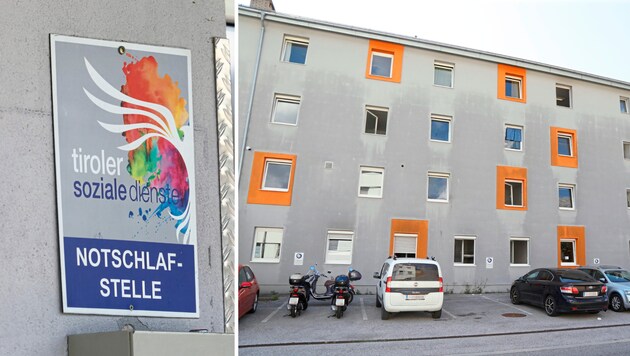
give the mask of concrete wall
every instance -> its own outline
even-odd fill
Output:
[[[5,3],[0,14],[0,37],[2,65],[0,76],[0,125],[4,133],[0,142],[0,160],[3,164],[0,179],[3,183],[0,201],[3,216],[0,220],[0,233],[3,243],[0,254],[0,355],[62,355],[67,353],[66,335],[119,330],[125,324],[133,324],[136,330],[184,331],[203,328],[220,333],[224,331],[218,189],[215,98],[212,37],[225,37],[224,1],[202,0],[169,3],[154,0],[91,2],[61,0],[36,2],[30,1]],[[200,319],[135,318],[83,315],[66,315],[62,314],[56,203],[49,37],[50,33],[187,48],[192,50],[192,57],[197,189]]]
[[[365,79],[368,39],[275,22],[267,22],[247,145],[253,148],[245,153],[240,190],[239,257],[242,264],[251,261],[255,226],[285,228],[280,263],[249,263],[266,290],[285,291],[290,273],[307,271],[309,264],[319,263],[320,269],[342,274],[348,265],[324,265],[327,230],[351,230],[355,233],[352,266],[363,273],[364,278],[356,284],[373,287],[372,272],[377,271],[388,254],[391,219],[420,219],[429,221],[428,255],[436,257],[442,268],[447,289],[462,291],[467,286],[485,285],[485,291],[506,291],[512,281],[532,268],[558,265],[557,225],[584,225],[586,233],[586,259],[591,263],[596,256],[603,262],[629,267],[630,218],[626,203],[625,189],[630,186],[630,163],[623,158],[622,141],[630,139],[630,116],[619,112],[619,96],[628,96],[630,92],[585,81],[527,70],[527,104],[497,99],[497,63],[410,47],[405,47],[401,84]],[[297,154],[297,160],[291,207],[247,204],[253,151]],[[239,19],[240,121],[242,130],[249,98],[260,29],[260,19],[240,15]],[[496,169],[498,165],[526,167],[528,180],[528,211],[496,210]],[[579,169],[552,167],[550,163],[550,126],[576,129],[579,143]],[[297,127],[270,124],[274,93],[297,95],[302,97]],[[360,165],[385,167],[383,199],[357,197]],[[307,61],[305,65],[280,62],[284,34],[309,38]],[[427,175],[429,171],[450,172],[450,195],[448,203],[427,202]],[[389,107],[387,136],[364,134],[365,105]],[[455,235],[476,235],[475,266],[456,267],[453,262]],[[430,113],[452,115],[452,143],[430,142]],[[510,236],[530,238],[530,267],[509,267]],[[433,60],[455,63],[454,89],[433,86]],[[505,123],[524,125],[524,151],[516,152],[503,149]],[[576,211],[561,211],[558,207],[557,183],[577,184]],[[573,86],[573,108],[556,107],[555,102],[555,83]],[[304,266],[293,266],[293,253],[306,252]],[[494,269],[486,269],[485,257],[494,257]],[[323,169],[325,160],[335,162],[332,170]]]

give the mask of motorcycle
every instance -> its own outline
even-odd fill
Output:
[[[339,275],[335,278],[334,285],[334,291],[331,303],[331,309],[335,312],[335,316],[340,319],[350,303],[352,301],[354,293],[354,287],[349,283],[352,281],[360,280],[362,277],[361,273],[349,267],[348,275]]]
[[[306,280],[310,277],[307,275],[302,276],[299,272],[295,274],[291,275],[289,279],[291,287],[290,291],[289,300],[287,307],[289,310],[290,316],[294,318],[300,315],[302,311],[307,310],[310,291],[310,285]]]

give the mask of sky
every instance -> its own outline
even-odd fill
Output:
[[[624,81],[630,83],[630,0],[438,0],[273,0],[276,12],[322,20],[397,34],[520,58]],[[249,0],[237,0],[238,4],[249,6]]]

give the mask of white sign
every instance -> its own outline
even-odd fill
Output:
[[[304,261],[304,253],[302,252],[296,252],[294,256],[294,265],[303,265]]]
[[[600,259],[598,258],[594,258],[593,263],[597,265],[598,264],[600,264]]]
[[[486,257],[486,267],[487,269],[491,269],[493,268],[493,264],[494,260],[493,257]]]

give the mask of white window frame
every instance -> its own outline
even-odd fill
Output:
[[[562,243],[565,242],[571,242],[573,246],[573,262],[565,262],[561,260],[560,263],[561,266],[577,266],[577,250],[576,252],[577,244],[577,240],[575,239],[561,239],[560,242],[560,248],[562,247]],[[560,250],[561,259],[562,258],[562,254]]]
[[[620,96],[620,100],[619,98],[620,104],[620,113],[624,114],[628,114],[630,113],[630,109],[629,105],[630,103],[630,99],[627,97]],[[625,102],[626,110],[625,112],[621,111],[621,102]]]
[[[281,94],[275,94],[271,119],[271,123],[279,125],[297,126],[298,121],[301,102],[301,96],[296,96]],[[276,108],[279,101],[287,103],[298,104],[298,111],[295,119],[295,123],[276,122],[275,120],[276,112]]]
[[[476,236],[462,235],[458,235],[454,236],[454,242],[460,240],[473,240],[473,263],[463,263],[464,257],[464,245],[462,241],[462,252],[461,261],[463,262],[454,262],[454,266],[459,266],[464,267],[468,266],[472,267],[476,266]],[[455,252],[455,246],[453,252],[454,254]]]
[[[254,240],[251,261],[249,262],[264,263],[279,263],[282,255],[282,248],[284,233],[283,228],[269,227],[255,227],[254,232]],[[281,235],[280,241],[280,245],[278,249],[278,257],[273,259],[267,258],[259,258],[255,257],[258,233],[259,230],[266,232],[275,230],[280,231]]]
[[[341,230],[328,230],[327,232],[325,250],[325,264],[342,265],[348,265],[352,264],[352,259],[354,247],[354,241],[355,237],[353,231]],[[330,258],[329,253],[329,243],[332,235],[345,235],[349,237],[348,239],[345,239],[350,241],[350,247],[349,258],[348,262],[340,262]]]
[[[507,150],[511,151],[522,152],[524,149],[524,126],[517,125],[511,124],[507,124],[505,125],[504,136],[504,148]],[[519,129],[520,129],[521,133],[521,140],[520,144],[521,148],[520,149],[516,149],[505,147],[505,135],[507,131],[508,128]]]
[[[434,81],[433,85],[438,87],[447,88],[453,88],[454,86],[454,66],[456,66],[452,63],[443,62],[439,61],[434,61]],[[435,83],[435,72],[437,68],[443,69],[450,70],[451,74],[451,81],[450,86],[446,86],[438,84]]]
[[[567,85],[560,84],[556,84],[556,88],[565,89],[569,91],[569,106],[567,107],[559,105],[558,106],[557,96],[556,99],[556,106],[561,107],[567,108],[568,109],[573,108],[572,91],[572,87]]]
[[[630,210],[630,188],[626,188],[626,191],[627,209]]]
[[[513,187],[511,184],[511,203],[513,204],[506,204],[505,201],[505,196],[504,199],[504,206],[509,207],[523,207],[524,205],[524,185],[524,181],[520,180],[512,179],[505,179],[504,182],[504,186],[508,184],[509,183],[520,183],[521,185],[521,204],[519,205],[514,205],[514,200]]]
[[[510,237],[510,267],[529,267],[530,265],[530,241],[529,237]],[[514,251],[512,243],[515,241],[525,241],[527,245],[527,263],[523,264],[519,263],[513,263],[514,259]]]
[[[630,161],[630,153],[626,158],[626,146],[628,146],[628,151],[630,152],[630,141],[622,141],[622,146],[623,152],[622,152],[624,160]]]
[[[370,61],[370,75],[372,76],[386,78],[392,78],[393,76],[394,55],[376,50],[377,49],[373,49],[371,54]],[[372,73],[373,64],[373,60],[374,56],[378,56],[388,58],[392,59],[391,60],[389,72],[389,76],[384,76]]]
[[[576,205],[575,196],[575,192],[576,186],[573,184],[559,183],[558,186],[558,194],[560,193],[560,189],[569,189],[571,194],[571,199],[572,207],[569,208],[565,207],[560,207],[560,201],[558,205],[558,206],[560,210],[575,210]]]
[[[422,258],[418,256],[417,255],[418,245],[418,241],[419,237],[418,234],[413,234],[399,233],[395,233],[394,235],[394,239],[396,239],[398,237],[415,237],[416,241],[415,249],[414,250],[414,254],[416,254],[416,257],[414,258]],[[394,246],[393,254],[394,256],[396,252],[395,248],[396,242],[394,241],[393,247]]]
[[[308,56],[308,48],[310,43],[308,38],[304,38],[300,37],[285,35],[283,42],[283,46],[281,56],[281,61],[287,63],[299,65],[306,65],[307,60]],[[299,63],[289,61],[290,56],[289,52],[289,58],[287,58],[287,50],[289,43],[295,43],[301,45],[306,45],[307,49],[307,56],[304,63]]]
[[[452,130],[453,120],[452,116],[441,115],[435,114],[431,114],[430,119],[429,138],[431,142],[450,143],[451,143],[452,134]],[[434,120],[437,121],[445,122],[449,123],[448,140],[440,140],[432,139],[431,136],[432,123]]]
[[[366,105],[365,108],[365,112],[363,129],[363,133],[365,134],[377,136],[387,136],[387,132],[389,125],[389,121],[390,117],[389,112],[389,108],[385,107],[382,107]],[[386,117],[386,126],[385,133],[381,134],[377,133],[378,129],[378,116],[369,111],[378,111],[385,112],[387,116]],[[369,115],[376,116],[376,122],[374,132],[366,132],[367,116]]]
[[[382,167],[364,166],[360,166],[359,184],[358,189],[358,197],[373,198],[378,199],[382,198],[384,189],[384,177],[385,169]],[[361,194],[361,177],[363,173],[364,172],[377,172],[381,173],[381,188],[380,190],[381,194],[377,196],[373,195],[371,195]]]
[[[272,191],[284,192],[288,192],[291,185],[291,175],[293,167],[292,160],[270,159],[265,159],[265,164],[263,174],[263,178],[261,190]],[[274,188],[265,186],[267,178],[268,167],[269,163],[289,165],[291,169],[289,173],[289,180],[287,184],[287,189]]]
[[[568,138],[569,140],[569,151],[570,149],[569,155],[561,154],[559,148],[559,142],[558,145],[558,156],[569,157],[574,157],[573,146],[573,135],[569,134],[559,133],[557,139],[562,138],[560,137]]]
[[[510,96],[507,95],[507,89],[504,95],[508,98],[518,99],[522,99],[523,95],[523,84],[522,86],[523,78],[519,77],[507,75],[505,77],[505,81],[517,82],[518,84],[518,89],[519,95],[518,97]]]
[[[427,201],[434,202],[447,203],[449,202],[450,188],[450,173],[438,172],[428,172],[427,177]],[[445,178],[446,180],[446,199],[430,199],[429,196],[430,178]]]

